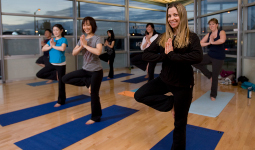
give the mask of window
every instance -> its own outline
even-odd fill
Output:
[[[166,12],[155,11],[149,10],[137,9],[133,8],[129,8],[129,20],[132,21],[144,22],[161,23],[165,23],[166,21]]]
[[[219,29],[222,29],[227,32],[228,31],[232,31],[237,28],[237,10],[233,11],[232,11],[228,13],[228,12],[220,14],[210,16],[201,18],[201,20],[202,26],[201,24],[202,29],[202,33],[206,33],[210,32],[209,25],[208,26],[208,21],[213,18],[216,18],[218,20],[219,24]]]
[[[93,4],[91,3],[77,2],[77,13],[78,17],[82,17],[83,18],[87,16],[90,16],[94,18],[95,19],[100,19],[117,20],[125,20],[125,7],[111,6],[107,5]]]
[[[126,23],[120,22],[114,22],[100,21],[96,21],[97,25],[97,30],[95,34],[101,36],[107,36],[107,30],[112,29],[114,32],[115,36],[126,36]],[[79,37],[82,33],[82,20],[78,20],[77,22],[78,30],[77,28],[78,32]]]
[[[53,26],[58,23],[59,24],[61,24],[64,28],[67,36],[68,35],[73,35],[73,20],[71,19],[66,19],[50,18],[32,17],[12,16],[3,15],[2,17],[3,27],[3,35],[39,35],[39,34],[43,35],[45,29],[52,29]]]
[[[144,36],[145,34],[146,28],[146,24],[134,23],[130,23],[129,26],[129,32],[131,36]],[[156,32],[160,33],[164,33],[165,31],[165,25],[162,25],[154,24],[154,29],[155,27]]]
[[[57,16],[61,16],[72,17],[73,15],[73,8],[72,1],[62,0],[42,0],[44,1],[36,0],[1,0],[2,8],[2,12],[9,13],[14,13],[29,14],[44,15]],[[37,10],[40,9],[40,11]],[[28,6],[29,4],[29,8]]]
[[[255,30],[255,6],[251,6],[253,7],[248,7],[248,24],[247,22],[248,26],[247,29],[250,30]]]
[[[129,6],[141,7],[155,9],[162,10],[166,11],[166,5],[158,3],[158,6],[157,3],[151,4],[149,4],[151,3],[147,1],[146,3],[146,1],[142,2],[140,2],[133,0],[129,0]]]

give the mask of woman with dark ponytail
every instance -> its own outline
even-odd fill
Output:
[[[54,40],[52,37],[48,42],[42,49],[42,51],[49,51],[49,60],[50,64],[41,69],[36,75],[38,78],[54,80],[58,80],[59,82],[59,92],[58,101],[54,106],[54,107],[58,107],[64,104],[65,104],[66,97],[65,86],[64,81],[63,83],[62,78],[65,74],[66,70],[66,65],[65,50],[68,45],[67,39],[65,38],[64,37],[64,30],[63,26],[59,24],[55,24],[53,27],[53,33],[55,37]]]
[[[107,31],[108,37],[104,44],[105,48],[107,52],[107,53],[102,54],[98,57],[102,60],[106,62],[108,62],[110,68],[108,76],[108,80],[109,79],[114,77],[114,70],[113,66],[115,55],[115,51],[114,46],[115,42],[115,38],[113,30],[109,30]]]

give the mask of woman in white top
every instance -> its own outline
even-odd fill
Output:
[[[131,58],[131,63],[137,67],[144,71],[146,70],[147,71],[147,75],[144,77],[146,78],[150,77],[149,78],[148,82],[149,81],[153,79],[154,79],[154,72],[156,64],[156,62],[147,62],[142,60],[142,56],[143,52],[140,53]],[[152,42],[158,37],[158,35],[154,28],[154,24],[152,23],[148,23],[146,26],[146,30],[145,35],[143,39],[142,44],[141,43],[140,47],[142,51],[149,47]]]

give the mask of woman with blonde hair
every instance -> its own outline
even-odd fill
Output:
[[[175,2],[169,4],[166,13],[166,32],[160,36],[144,51],[143,60],[150,62],[155,62],[162,61],[162,69],[159,77],[155,78],[138,89],[134,96],[137,101],[149,106],[159,111],[166,112],[172,110],[172,114],[175,120],[174,124],[175,126],[173,136],[173,141],[172,150],[185,150],[186,144],[186,129],[188,113],[191,102],[194,83],[192,64],[196,64],[202,61],[203,54],[199,39],[197,35],[189,30],[188,26],[187,13],[185,7],[180,3]],[[173,95],[167,95],[170,91]]]
[[[226,34],[224,30],[218,30],[218,20],[215,18],[211,18],[208,22],[211,32],[206,34],[206,35],[200,42],[201,46],[203,47],[208,46],[209,50],[209,52],[203,56],[203,60],[201,63],[194,65],[193,66],[201,71],[206,77],[212,81],[211,90],[210,96],[212,101],[216,100],[218,85],[218,77],[221,71],[224,61],[225,57],[225,53],[224,44],[226,40]],[[205,65],[212,64],[212,72],[207,69]]]

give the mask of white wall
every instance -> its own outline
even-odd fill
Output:
[[[255,60],[249,59],[243,59],[242,68],[242,75],[245,76],[249,79],[249,82],[251,82],[255,84]]]
[[[36,78],[36,73],[42,68],[35,63],[35,61],[39,58],[20,58],[18,59],[6,59],[5,62],[5,73],[6,81],[22,80],[27,79]],[[70,54],[66,54],[66,60],[67,64],[66,73],[76,70],[75,61],[75,57]]]

